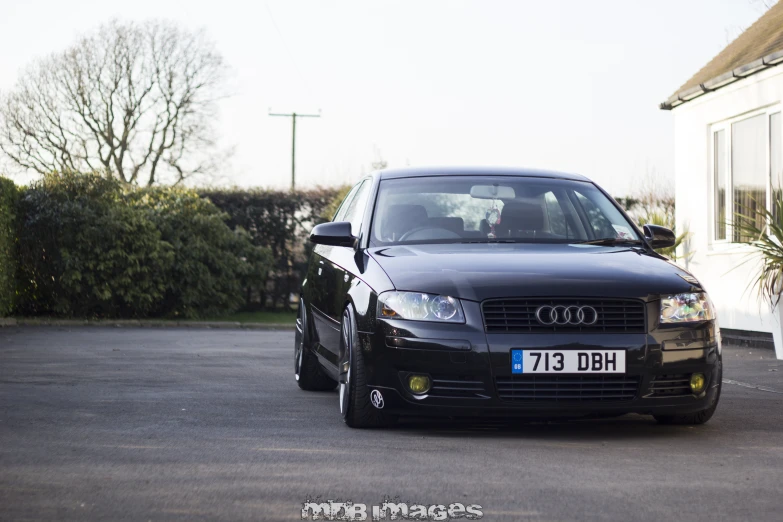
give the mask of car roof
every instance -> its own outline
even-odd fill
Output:
[[[419,177],[440,176],[509,176],[563,179],[590,182],[588,178],[578,174],[567,173],[535,169],[504,167],[409,167],[405,168],[399,168],[385,169],[377,172],[381,179],[393,179]]]

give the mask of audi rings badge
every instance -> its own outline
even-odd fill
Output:
[[[598,320],[598,312],[592,306],[564,306],[560,305],[556,306],[545,305],[538,308],[535,314],[536,318],[540,324],[547,326],[590,326],[595,324]]]

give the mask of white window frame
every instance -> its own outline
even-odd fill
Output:
[[[744,243],[736,243],[732,240],[734,236],[733,228],[730,224],[734,217],[732,150],[732,125],[737,122],[761,115],[765,115],[765,151],[766,193],[766,208],[771,210],[772,188],[772,177],[770,157],[771,146],[770,125],[770,118],[772,114],[783,111],[783,104],[777,104],[744,113],[740,115],[711,125],[709,129],[709,187],[709,243],[711,247],[723,248],[732,245],[744,245]],[[725,142],[724,160],[726,167],[726,218],[728,222],[726,226],[726,239],[716,239],[716,202],[715,139],[715,133],[724,130]],[[779,144],[783,147],[783,143]]]

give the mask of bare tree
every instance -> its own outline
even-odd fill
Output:
[[[14,89],[0,97],[0,148],[16,165],[42,173],[57,171],[98,171],[129,184],[178,183],[190,175],[207,171],[212,165],[214,146],[212,124],[218,92],[224,73],[223,60],[202,32],[189,32],[167,22],[123,23],[113,21],[80,40],[71,48],[34,63],[23,73]]]

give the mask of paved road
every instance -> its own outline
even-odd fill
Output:
[[[292,378],[292,333],[216,330],[0,328],[0,520],[298,520],[306,496],[346,499],[368,504],[379,503],[385,495],[424,504],[475,503],[482,505],[486,520],[531,521],[570,520],[711,520],[782,520],[783,506],[783,365],[764,350],[726,349],[726,385],[717,415],[704,427],[662,427],[643,417],[506,427],[429,424],[409,425],[386,431],[348,430],[339,418],[336,393],[300,392]]]

